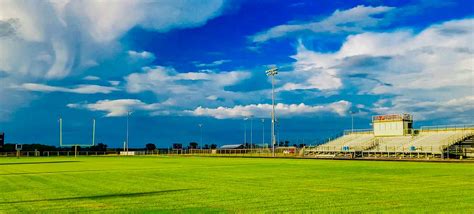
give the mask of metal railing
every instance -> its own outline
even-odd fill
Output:
[[[22,157],[59,157],[59,156],[63,157],[76,156],[74,155],[81,156],[118,156],[120,155],[120,151],[77,151],[77,155],[74,151],[20,151],[19,153],[15,152],[0,152],[0,157],[15,157],[18,155]],[[144,150],[140,150],[142,151],[133,151],[135,156],[136,155],[150,155],[165,154],[169,154],[166,152],[160,152],[160,150],[150,151]]]
[[[170,154],[180,155],[203,156],[226,156],[249,157],[272,157],[272,153],[271,149],[263,149],[258,149],[195,149],[183,150],[177,153],[171,152]],[[275,148],[275,157],[291,157],[300,156],[303,148],[290,147],[282,147],[278,148]]]
[[[423,126],[420,128],[420,132],[424,132],[441,131],[449,131],[468,130],[473,130],[474,132],[474,124],[460,124],[458,125],[445,125],[427,126]]]
[[[352,130],[352,129],[350,130],[344,130],[344,135],[355,134],[373,134],[373,130],[371,129],[356,129]]]

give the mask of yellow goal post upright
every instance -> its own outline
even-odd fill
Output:
[[[92,144],[63,144],[63,121],[62,117],[59,117],[59,139],[60,147],[74,147],[74,153],[76,158],[77,156],[77,148],[78,146],[82,146],[86,147],[95,146],[95,139],[96,125],[96,121],[94,117],[92,120]]]

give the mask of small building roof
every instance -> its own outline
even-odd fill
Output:
[[[242,148],[243,146],[243,144],[231,144],[227,145],[224,145],[219,148],[221,149],[235,149]]]

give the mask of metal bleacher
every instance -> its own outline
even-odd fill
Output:
[[[410,145],[412,141],[412,140],[417,137],[411,136],[395,136],[391,137],[379,137],[377,146],[376,146],[369,151],[402,151],[407,150],[407,149]]]
[[[372,132],[347,132],[342,136],[321,145],[308,149],[308,154],[341,154],[349,152],[362,152],[362,156],[373,154],[382,154],[386,153],[391,154],[415,154],[434,155],[442,156],[448,148],[465,140],[474,138],[474,125],[458,125],[454,126],[443,126],[421,127],[421,129],[414,131],[412,135],[392,136],[380,136],[376,137]]]
[[[375,137],[374,138],[373,134],[367,133],[350,133],[352,134],[347,134],[340,137],[327,143],[314,148],[315,151],[361,151],[369,148],[373,146]]]

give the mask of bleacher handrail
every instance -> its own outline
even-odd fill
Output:
[[[348,130],[344,130],[344,135],[353,134],[372,134],[373,132],[373,130],[371,129],[353,129]]]
[[[474,124],[458,124],[456,125],[443,125],[425,126],[421,126],[420,128],[420,132],[435,131],[446,131],[469,130],[474,130]]]

